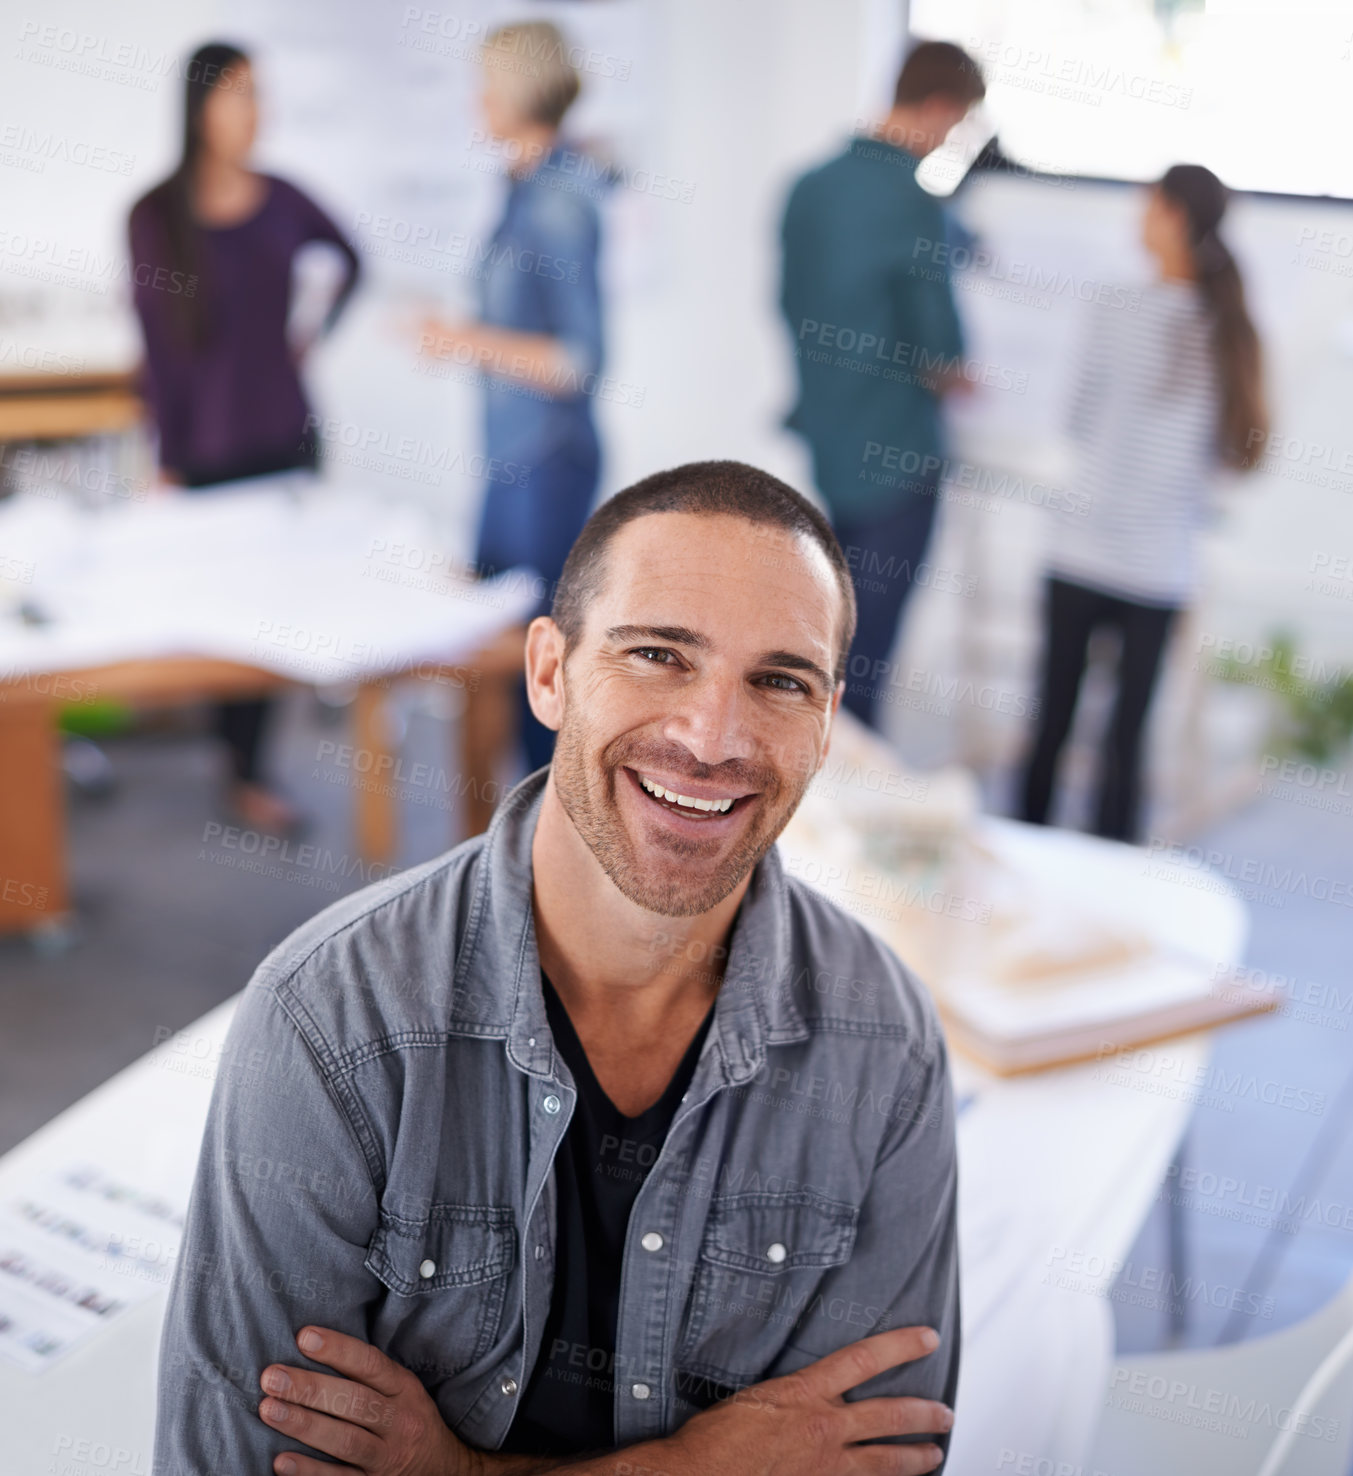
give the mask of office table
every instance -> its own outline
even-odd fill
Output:
[[[146,412],[136,391],[132,371],[114,369],[63,373],[0,373],[0,443],[64,440],[129,431],[143,419]]]
[[[957,1054],[953,1057],[960,1168],[960,1227],[964,1352],[949,1472],[954,1476],[1018,1469],[1074,1469],[1087,1457],[1113,1354],[1113,1319],[1106,1295],[1148,1212],[1193,1107],[1189,1092],[1150,1089],[1158,1080],[1188,1080],[1207,1059],[1207,1037],[1196,1034],[1154,1047],[1153,1060],[1170,1068],[1143,1073],[1139,1083],[1096,1061],[1006,1080],[991,1077]],[[185,1207],[215,1070],[235,1003],[232,999],[166,1041],[0,1158],[0,1207],[55,1164],[78,1160]],[[127,1476],[150,1476],[155,1360],[166,1290],[160,1287],[41,1374],[0,1363],[0,1426],[8,1453],[5,1476],[33,1476],[78,1468]],[[1143,869],[1145,852],[1087,837],[983,818],[1023,851],[1024,863],[1056,893],[1057,906],[1074,907],[1076,884],[1097,889]],[[1168,863],[1153,860],[1163,941],[1185,927],[1195,948],[1221,962],[1238,962],[1247,925],[1243,905],[1224,889],[1202,892],[1172,884]]]
[[[454,683],[473,700],[475,654],[526,616],[536,600],[530,579],[517,570],[483,583],[456,577],[429,522],[410,507],[335,489],[305,472],[93,509],[31,495],[0,504],[0,841],[0,931],[37,928],[66,911],[63,796],[57,712],[61,704],[104,699],[161,703],[256,695],[288,685],[354,684],[354,744],[378,776],[387,753],[382,704],[389,683],[405,676]],[[363,860],[387,862],[395,849],[395,799],[390,785],[356,787],[356,841]]]

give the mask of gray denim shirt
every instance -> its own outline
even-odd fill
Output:
[[[486,835],[333,904],[267,956],[242,994],[219,1065],[160,1351],[156,1476],[262,1476],[289,1442],[258,1419],[260,1370],[273,1361],[324,1369],[296,1349],[295,1332],[309,1322],[367,1339],[417,1374],[460,1439],[490,1451],[503,1441],[540,1350],[556,1260],[553,1161],[569,1126],[576,1086],[552,1041],[542,994],[532,909],[532,840],[548,770],[540,769],[505,796]],[[757,865],[735,923],[712,1023],[688,1091],[633,1206],[625,1249],[614,1365],[616,1446],[666,1435],[733,1388],[791,1371],[870,1333],[910,1323],[936,1327],[942,1344],[928,1357],[879,1376],[851,1395],[907,1394],[953,1401],[959,1361],[955,1138],[945,1047],[931,1001],[914,977],[867,929],[785,872],[775,847]],[[595,1350],[577,1349],[579,1382],[596,1372]]]

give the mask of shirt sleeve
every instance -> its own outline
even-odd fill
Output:
[[[899,254],[895,269],[896,278],[902,286],[898,337],[916,346],[925,355],[917,361],[937,372],[957,368],[964,354],[964,337],[955,301],[947,252],[942,249],[915,250],[918,243],[932,242],[941,249],[949,241],[942,212],[938,206],[924,214],[921,227],[898,237],[905,249]]]
[[[309,1322],[367,1339],[367,1308],[382,1286],[363,1264],[378,1222],[378,1205],[367,1158],[321,1059],[328,1051],[302,1012],[292,1010],[256,977],[244,994],[227,1038],[210,1106],[182,1244],[171,1285],[159,1361],[154,1476],[215,1476],[271,1472],[274,1457],[283,1451],[308,1449],[270,1429],[258,1416],[260,1371],[271,1362],[323,1369],[298,1351],[294,1335]]]
[[[793,1371],[863,1337],[905,1326],[930,1326],[941,1338],[933,1353],[880,1374],[844,1395],[849,1400],[904,1396],[944,1401],[953,1409],[957,1389],[960,1348],[955,1119],[945,1043],[932,1014],[932,1035],[912,1054],[890,1111],[890,1120],[865,1203],[861,1207],[851,1259],[825,1276],[813,1305],[847,1310],[841,1317],[819,1316],[799,1327],[767,1378]],[[934,1436],[887,1436],[876,1444],[936,1443],[948,1455],[949,1433]]]
[[[158,463],[165,470],[178,473],[184,468],[192,411],[187,394],[188,378],[184,372],[187,350],[175,335],[172,315],[175,305],[163,282],[179,285],[176,274],[169,273],[163,233],[149,208],[144,203],[132,210],[128,229],[133,305],[140,324],[144,352],[139,374],[140,388],[154,422],[158,440]]]
[[[591,201],[563,190],[552,190],[537,214],[536,269],[541,289],[545,332],[561,341],[568,355],[571,369],[579,382],[600,371],[603,354],[602,315],[598,262],[600,239],[599,217]]]
[[[356,287],[361,275],[360,258],[351,243],[325,211],[312,199],[294,186],[288,186],[293,195],[300,229],[297,245],[315,241],[326,242],[336,247],[345,258],[346,266],[345,276],[328,309],[320,331],[326,332],[332,328],[344,310]]]

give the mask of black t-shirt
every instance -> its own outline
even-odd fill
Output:
[[[626,1382],[626,1369],[614,1367],[622,1262],[630,1210],[661,1149],[677,1107],[690,1083],[715,1008],[712,1004],[661,1099],[635,1118],[621,1114],[598,1084],[574,1028],[544,970],[541,976],[547,1014],[556,1046],[578,1086],[575,1111],[555,1159],[557,1209],[555,1282],[537,1361],[501,1451],[557,1457],[614,1448],[613,1393],[615,1381]]]

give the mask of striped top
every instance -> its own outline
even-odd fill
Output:
[[[1074,383],[1067,428],[1074,445],[1073,494],[1056,509],[1047,570],[1059,577],[1141,603],[1176,606],[1190,603],[1198,593],[1198,533],[1207,517],[1213,483],[1219,469],[1218,438],[1220,387],[1211,348],[1211,322],[1198,287],[1192,283],[1161,281],[1141,287],[1137,311],[1104,303],[1093,306]]]

